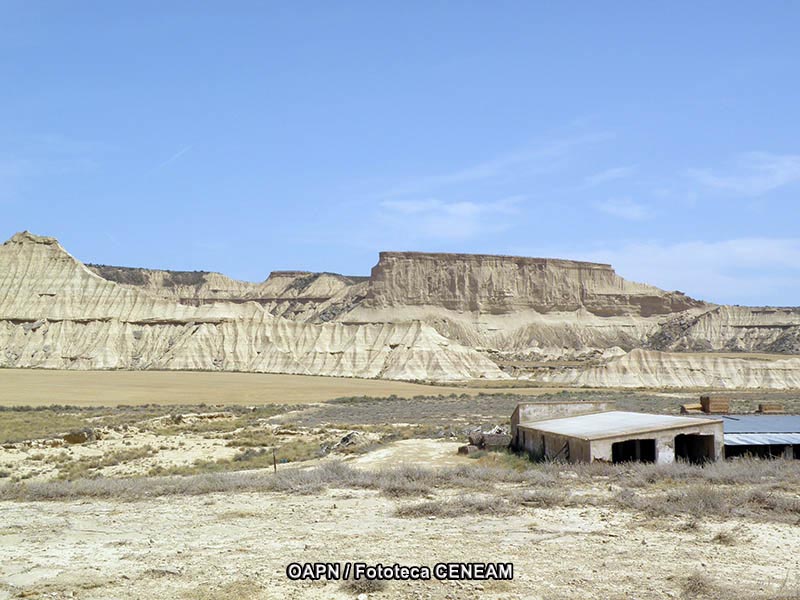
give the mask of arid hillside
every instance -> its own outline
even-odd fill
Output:
[[[447,381],[519,379],[586,385],[642,385],[794,388],[800,381],[800,368],[791,360],[779,365],[728,357],[730,353],[800,354],[800,309],[718,306],[619,277],[609,265],[565,260],[482,255],[382,252],[369,277],[276,270],[262,283],[241,282],[215,272],[184,272],[82,264],[53,239],[22,232],[0,246],[0,367],[71,369],[142,369],[262,372],[409,380]],[[644,372],[654,364],[651,355],[627,355],[633,350],[728,354],[688,365],[662,359],[656,378]],[[665,369],[701,370],[701,375],[670,374],[659,380]]]

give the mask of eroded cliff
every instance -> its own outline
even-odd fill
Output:
[[[446,339],[424,323],[380,324],[304,323],[272,315],[258,302],[233,302],[221,299],[195,306],[151,292],[136,283],[122,284],[103,278],[67,253],[55,239],[37,236],[26,232],[14,236],[0,248],[0,366],[87,369],[191,369],[266,372],[397,379],[459,380],[477,378],[501,378],[505,375],[484,355]]]
[[[679,292],[665,292],[652,286],[627,281],[617,275],[610,265],[567,260],[486,255],[420,253],[415,252],[382,252],[378,263],[372,270],[370,291],[365,305],[378,308],[397,306],[434,306],[459,311],[469,311],[491,314],[507,314],[531,309],[539,313],[570,312],[582,309],[601,317],[636,315],[646,317],[673,313],[704,306],[703,302],[692,299]]]
[[[213,272],[183,272],[83,264],[65,251],[55,239],[22,232],[0,246],[0,366],[93,369],[188,369],[251,371],[402,379],[453,380],[515,376],[586,385],[653,384],[662,373],[665,385],[705,385],[701,382],[795,386],[794,362],[768,366],[725,362],[720,356],[691,362],[641,355],[639,349],[685,352],[764,352],[790,354],[800,352],[800,309],[718,306],[619,277],[609,265],[565,260],[480,255],[383,252],[369,278],[296,271],[276,271],[261,283],[241,282]],[[560,363],[566,359],[584,365],[579,370],[538,369],[539,363]]]

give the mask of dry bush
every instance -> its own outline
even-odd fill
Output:
[[[722,545],[731,546],[737,545],[740,540],[738,535],[732,530],[721,530],[712,538],[712,542]]]
[[[530,490],[525,490],[516,494],[512,497],[512,501],[528,506],[543,508],[558,506],[566,506],[572,503],[570,495],[566,490],[560,489],[532,489]]]
[[[385,495],[392,497],[405,496],[414,496],[421,497],[428,496],[437,484],[437,478],[433,472],[417,467],[403,467],[397,469],[375,472],[363,477],[362,481],[369,483],[363,487],[379,488]]]
[[[793,516],[800,520],[800,498],[793,496],[788,496],[772,490],[756,489],[748,492],[744,495],[743,502],[748,506],[778,514],[785,515],[791,518]]]
[[[68,462],[60,461],[59,471],[58,475],[59,479],[70,480],[97,477],[97,471],[106,467],[113,466],[152,456],[156,454],[158,450],[149,445],[144,447],[117,450],[96,458],[90,458]]]
[[[0,443],[12,443],[21,441],[55,436],[68,430],[90,426],[82,411],[77,412],[62,410],[56,407],[48,408],[39,410],[25,409],[21,407],[0,409]]]
[[[739,536],[733,531],[718,531],[716,535],[710,540],[716,544],[720,544],[724,546],[734,546],[739,543]]]
[[[757,591],[743,589],[740,585],[735,587],[717,583],[706,574],[701,572],[695,572],[684,581],[681,588],[681,598],[687,600],[800,600],[800,589],[794,588],[790,589],[786,587],[786,580],[774,591]]]
[[[688,515],[697,518],[712,516],[730,516],[731,510],[731,495],[729,491],[703,485],[691,485],[679,489],[669,490],[666,494],[646,495],[640,495],[630,490],[623,490],[614,497],[615,503],[627,509],[648,513],[655,516]]]
[[[395,515],[401,517],[436,517],[449,518],[470,515],[485,515],[496,516],[514,513],[516,508],[504,500],[493,496],[464,496],[457,500],[432,500],[401,506],[396,509]]]
[[[349,579],[342,583],[340,587],[342,591],[356,595],[365,594],[369,594],[384,591],[388,586],[387,581],[375,579],[360,578],[358,579]]]
[[[689,600],[704,598],[715,598],[717,589],[710,579],[705,573],[695,572],[686,579],[682,586],[681,594],[681,598]]]
[[[796,523],[800,518],[800,499],[793,495],[798,478],[791,475],[798,469],[787,461],[763,461],[763,479],[746,487],[711,482],[709,478],[725,477],[726,482],[736,478],[727,465],[719,469],[688,465],[603,465],[599,464],[569,465],[554,463],[535,464],[513,456],[498,455],[469,464],[435,470],[412,466],[375,471],[354,469],[338,461],[330,461],[312,469],[289,469],[282,465],[273,475],[271,453],[249,449],[235,460],[182,467],[187,476],[139,477],[119,480],[99,478],[93,480],[79,479],[80,473],[74,472],[70,482],[14,482],[0,485],[0,499],[23,500],[101,497],[132,499],[155,496],[240,491],[271,491],[310,495],[326,488],[375,490],[390,497],[430,497],[437,489],[463,490],[466,500],[453,504],[454,515],[465,511],[498,510],[525,505],[536,507],[606,505],[657,516],[689,516],[695,524],[710,518],[740,517]],[[429,505],[401,509],[408,512],[429,510],[434,516],[441,502],[434,501]],[[749,480],[756,465],[745,460],[743,479]],[[604,488],[613,485],[620,492],[607,494]],[[788,494],[788,482],[796,482]],[[583,489],[591,493],[571,493]]]

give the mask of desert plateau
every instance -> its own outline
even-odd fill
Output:
[[[4,363],[0,375],[0,500],[2,507],[0,594],[4,597],[181,598],[572,598],[625,598],[631,590],[657,598],[794,598],[800,541],[800,461],[750,458],[701,465],[681,464],[533,462],[514,450],[457,452],[475,432],[508,431],[512,413],[520,402],[543,406],[602,403],[635,412],[677,415],[701,394],[725,393],[731,412],[751,415],[768,403],[799,413],[796,347],[800,310],[716,306],[620,279],[608,265],[494,256],[382,253],[370,277],[290,272],[274,273],[262,284],[240,283],[215,273],[158,271],[82,264],[51,238],[20,232],[0,248],[0,328]],[[365,562],[408,565],[475,560],[490,554],[492,561],[514,564],[514,580],[410,581],[369,579],[291,581],[284,572],[288,564]]]
[[[2,0],[0,12],[0,600],[800,600],[800,122],[797,118],[800,2],[646,2],[267,1]]]

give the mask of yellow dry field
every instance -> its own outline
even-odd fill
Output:
[[[0,369],[0,406],[44,406],[56,404],[80,406],[103,406],[157,404],[230,404],[249,405],[275,403],[284,404],[314,403],[347,396],[389,396],[412,397],[418,395],[448,395],[452,393],[466,393],[473,394],[491,392],[489,388],[476,386],[466,387],[419,384],[395,381],[275,374],[152,371],[77,371]],[[536,395],[558,391],[564,388],[540,387],[514,388],[514,393]]]

